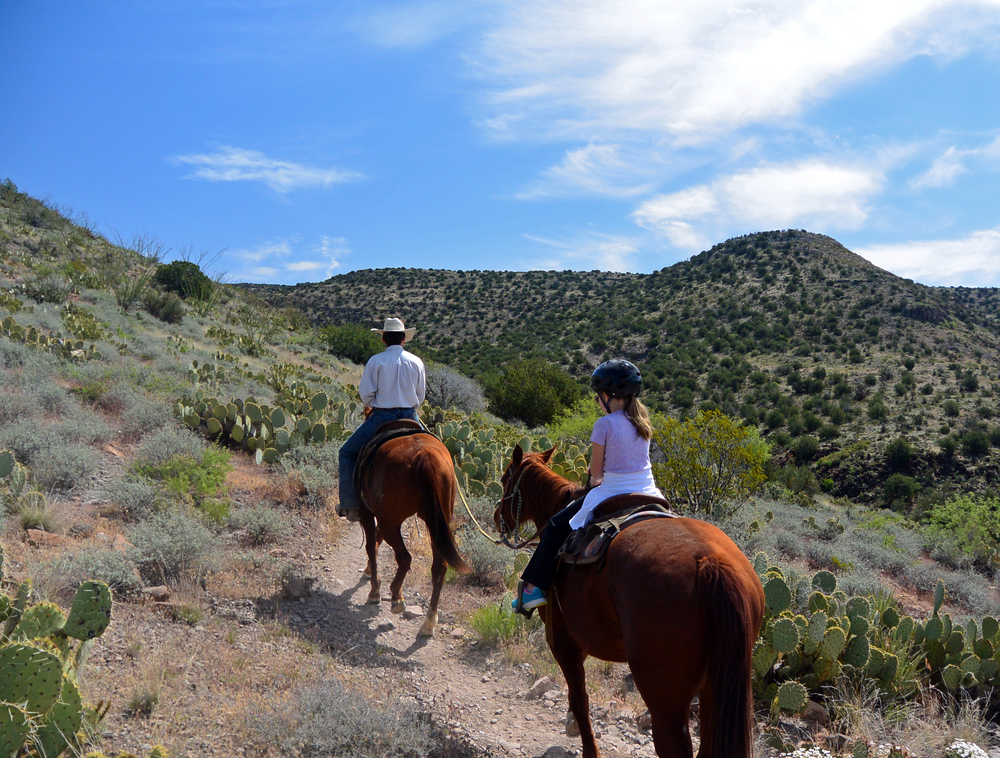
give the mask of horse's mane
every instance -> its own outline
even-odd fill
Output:
[[[525,514],[529,518],[533,518],[537,526],[540,530],[553,515],[584,493],[585,489],[557,474],[549,468],[546,462],[541,459],[542,453],[531,453],[524,456],[521,486],[525,502],[537,503],[539,507],[537,513]]]

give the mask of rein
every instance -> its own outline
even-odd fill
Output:
[[[523,498],[520,488],[521,481],[527,466],[523,464],[519,475],[510,493],[502,496],[498,504],[498,508],[500,516],[501,532],[500,543],[511,549],[518,550],[527,547],[540,534],[537,529],[530,537],[524,538],[517,544],[513,544],[510,540],[510,535],[518,535],[520,531],[520,522]],[[515,523],[512,529],[508,524],[503,512],[503,503],[510,498],[516,498],[516,509],[512,506],[511,510],[514,515]]]

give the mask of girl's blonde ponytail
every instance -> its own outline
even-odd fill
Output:
[[[650,440],[652,435],[652,428],[648,411],[636,395],[627,395],[625,399],[625,404],[624,411],[636,430],[637,434],[644,440]]]

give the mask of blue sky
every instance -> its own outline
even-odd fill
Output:
[[[1,4],[0,168],[21,190],[87,214],[105,232],[154,234],[173,250],[224,251],[219,264],[233,281],[302,282],[364,268],[551,269],[654,271],[734,235],[792,227],[824,233],[896,274],[929,284],[999,286],[1000,271],[1000,0],[961,3],[943,0],[756,2],[592,0],[365,2],[38,2],[7,0]]]

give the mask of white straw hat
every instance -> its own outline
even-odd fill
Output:
[[[403,321],[397,318],[388,318],[384,322],[383,329],[373,328],[371,331],[381,334],[388,332],[393,333],[403,332],[405,335],[405,341],[411,341],[415,333],[415,328],[405,328]]]

